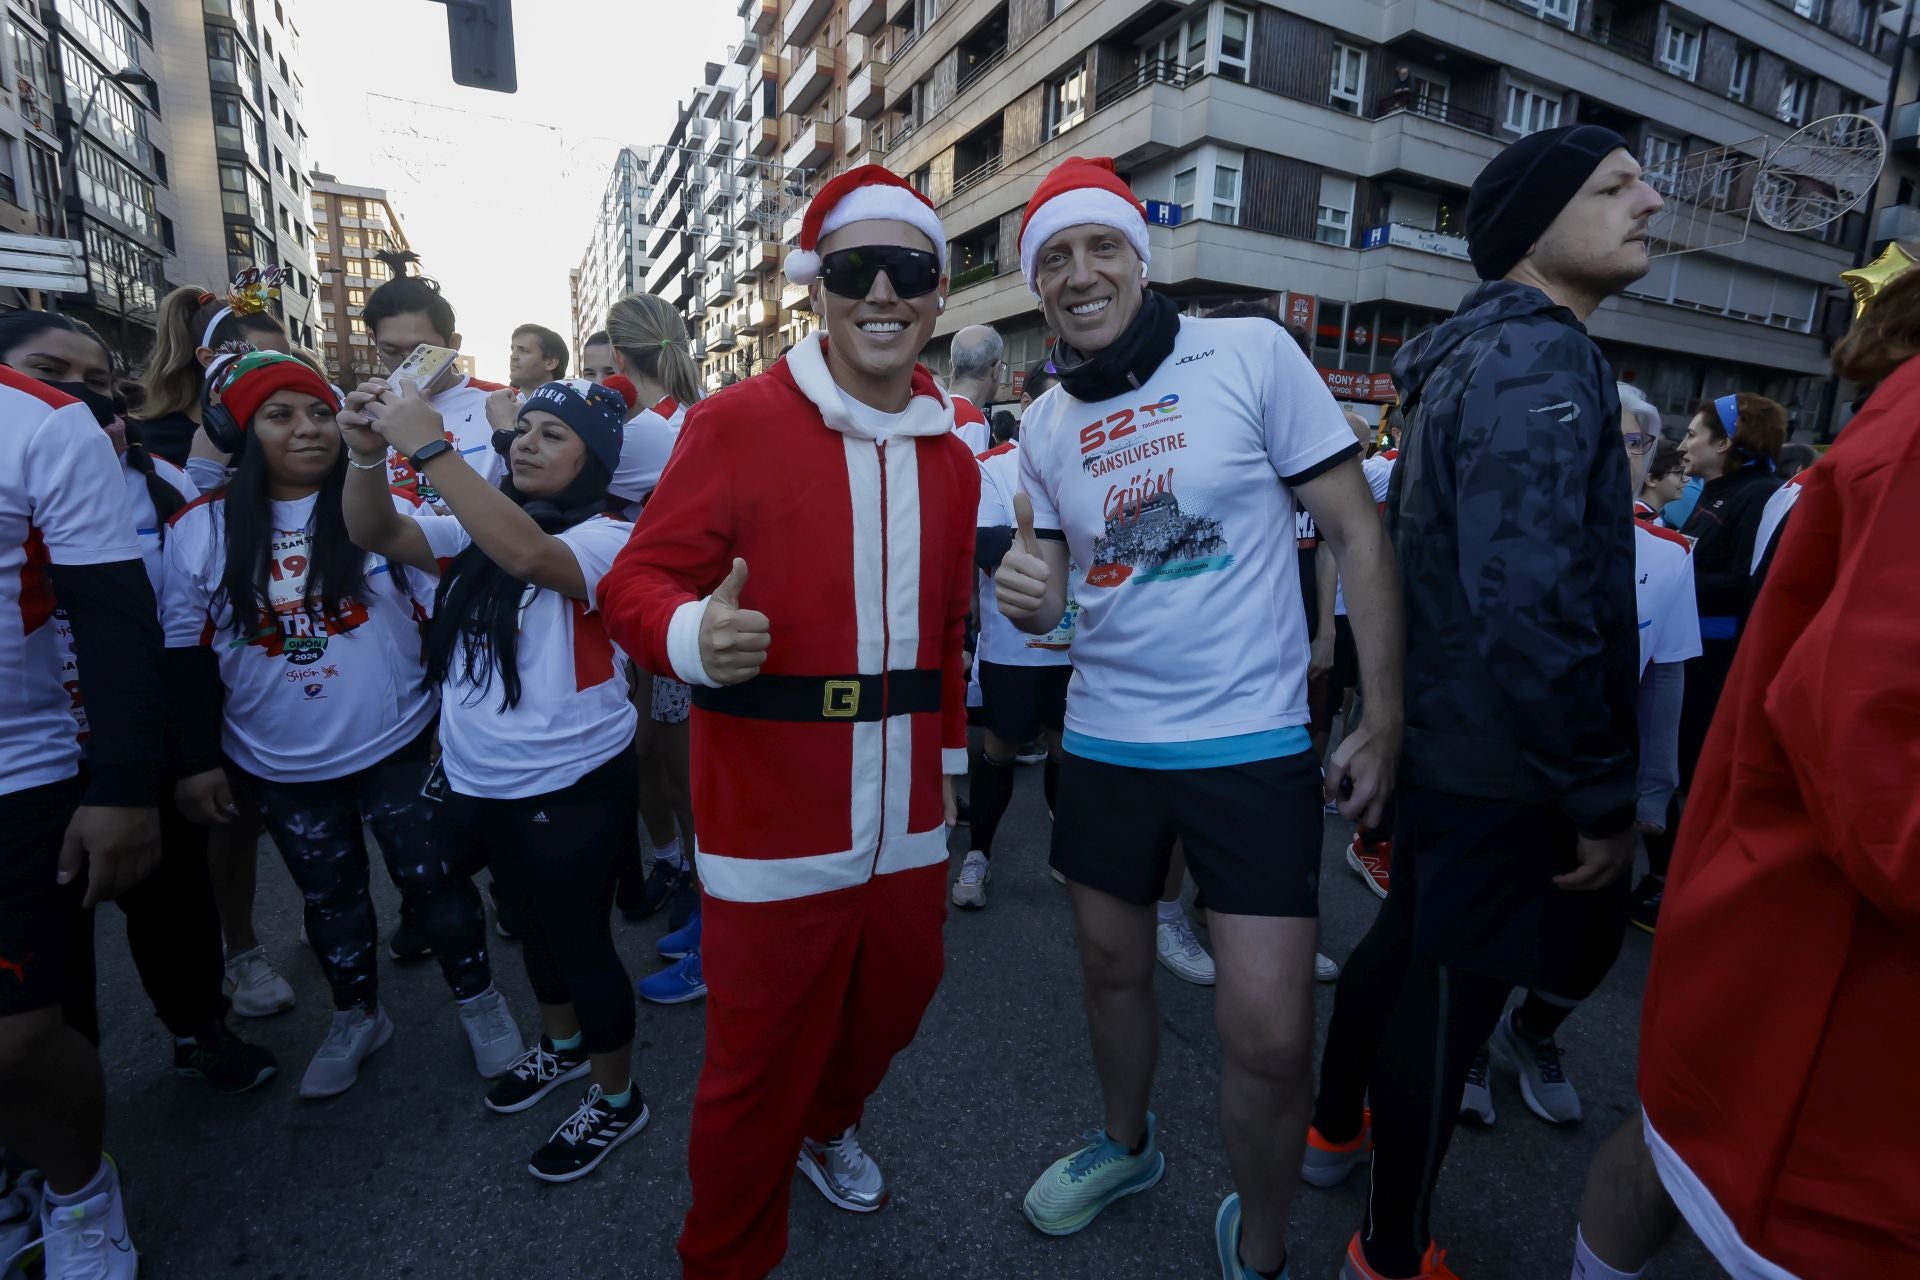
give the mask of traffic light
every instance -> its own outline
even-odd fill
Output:
[[[457,84],[506,93],[518,91],[512,25],[511,0],[433,0],[447,5],[452,77]]]

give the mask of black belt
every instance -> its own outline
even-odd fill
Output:
[[[696,685],[692,689],[692,703],[701,710],[746,718],[795,722],[877,722],[886,716],[939,711],[942,704],[942,672],[938,669],[905,669],[880,674],[833,677],[761,674],[741,684],[716,688]]]

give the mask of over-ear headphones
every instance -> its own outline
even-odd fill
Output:
[[[224,356],[216,359],[206,372],[202,385],[200,398],[201,424],[210,442],[216,450],[231,457],[239,451],[244,438],[244,430],[228,409],[212,400],[213,386],[236,357]]]

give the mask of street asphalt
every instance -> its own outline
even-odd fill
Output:
[[[534,1181],[524,1162],[577,1099],[560,1093],[515,1117],[492,1115],[436,965],[382,965],[382,998],[398,1030],[346,1096],[303,1103],[294,1086],[327,1025],[329,999],[315,959],[299,944],[299,898],[271,846],[263,843],[256,922],[275,963],[298,992],[297,1008],[268,1020],[235,1020],[241,1033],[279,1055],[281,1076],[241,1098],[220,1097],[171,1073],[170,1044],[134,976],[117,910],[104,907],[98,921],[111,1149],[122,1169],[143,1277],[335,1279],[345,1277],[677,1277],[674,1243],[688,1202],[684,1153],[703,1036],[703,1005],[640,1006],[637,1079],[652,1109],[651,1125],[584,1181],[556,1187]],[[1032,1179],[1100,1120],[1066,896],[1044,869],[1048,826],[1037,768],[1027,768],[1001,831],[988,909],[948,919],[946,977],[919,1034],[870,1104],[861,1139],[887,1172],[893,1200],[881,1213],[859,1217],[832,1208],[801,1178],[794,1185],[786,1277],[1207,1280],[1221,1274],[1213,1243],[1214,1211],[1230,1187],[1214,1109],[1218,1053],[1210,992],[1157,968],[1163,1053],[1154,1097],[1168,1169],[1160,1187],[1117,1204],[1076,1237],[1045,1239],[1024,1221],[1019,1202]],[[1511,1077],[1496,1081],[1497,1125],[1455,1137],[1434,1210],[1435,1232],[1463,1280],[1558,1280],[1569,1275],[1577,1207],[1594,1148],[1631,1113],[1640,998],[1652,940],[1633,931],[1613,975],[1560,1036],[1587,1115],[1575,1128],[1554,1129],[1527,1112]],[[1294,1208],[1291,1263],[1294,1280],[1333,1280],[1363,1207],[1364,1171],[1336,1190],[1302,1188]],[[1322,950],[1342,961],[1373,919],[1378,902],[1343,862],[1350,825],[1328,818],[1324,849]],[[538,1024],[516,945],[493,940],[496,981],[530,1034]],[[1685,1231],[1646,1274],[1653,1280],[1720,1274]],[[653,973],[660,919],[615,928],[633,977]],[[396,894],[381,868],[372,873],[383,938],[396,918]],[[1317,995],[1323,1033],[1334,987],[1323,984]]]

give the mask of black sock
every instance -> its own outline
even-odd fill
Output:
[[[1526,1038],[1537,1040],[1552,1037],[1578,1005],[1552,1002],[1530,990],[1515,1016],[1515,1029]]]
[[[1014,787],[1015,767],[1013,761],[1001,762],[992,760],[982,751],[974,756],[970,765],[970,786],[972,847],[990,857],[997,827],[1011,799]]]
[[[1050,754],[1043,766],[1043,789],[1046,803],[1050,814],[1055,810],[1059,771],[1059,760]]]

